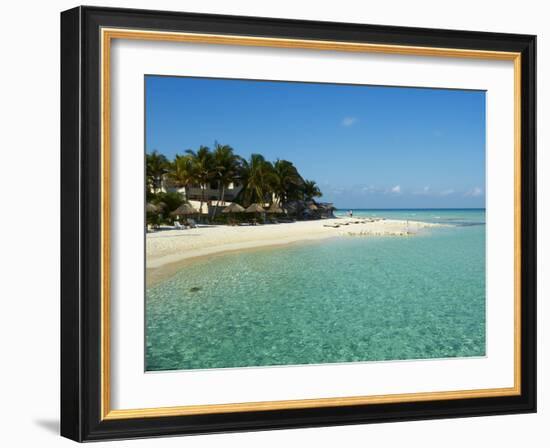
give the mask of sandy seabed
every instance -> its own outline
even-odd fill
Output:
[[[146,252],[147,284],[150,285],[174,273],[184,262],[188,262],[192,259],[221,253],[304,242],[336,237],[406,236],[413,235],[423,228],[441,225],[437,224],[399,220],[379,220],[373,221],[362,218],[336,218],[329,219],[251,226],[228,226],[224,225],[208,226],[198,226],[197,228],[180,230],[164,230],[146,233]]]

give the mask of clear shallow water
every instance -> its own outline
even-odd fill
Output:
[[[384,217],[388,219],[413,220],[425,222],[448,224],[459,226],[476,226],[485,224],[485,209],[395,209],[391,210],[383,209],[353,209],[353,217]],[[342,217],[347,216],[348,210],[343,209],[335,211],[335,216]]]
[[[197,261],[183,268],[173,277],[148,289],[146,296],[146,370],[164,370],[305,364],[479,356],[485,356],[485,210],[406,210],[378,211],[354,210],[354,216],[369,216],[453,223],[453,227],[433,228],[413,237],[345,237],[300,245],[221,255]]]

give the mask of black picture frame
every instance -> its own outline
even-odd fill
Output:
[[[536,36],[525,35],[324,22],[92,7],[78,7],[61,13],[61,389],[61,436],[80,441],[306,427],[536,412],[536,62]],[[100,238],[101,230],[100,75],[100,31],[102,27],[313,40],[513,52],[521,53],[521,381],[521,394],[512,396],[313,408],[106,420],[101,420],[101,267]]]

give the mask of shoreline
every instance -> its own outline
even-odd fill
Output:
[[[319,238],[293,241],[291,242],[284,242],[279,244],[265,245],[257,245],[250,247],[241,247],[234,249],[223,249],[212,253],[184,258],[174,261],[169,262],[157,267],[145,267],[146,288],[152,286],[167,279],[175,274],[181,269],[193,264],[195,262],[203,262],[203,261],[232,254],[247,253],[278,248],[315,244],[320,242],[338,238],[338,236],[331,236],[326,238]]]
[[[146,234],[146,285],[150,286],[171,276],[187,263],[197,259],[229,253],[318,241],[338,237],[396,237],[412,236],[425,228],[445,226],[441,224],[413,221],[381,219],[374,221],[363,218],[349,218],[345,217],[320,220],[252,226],[200,226],[194,229],[178,230],[167,230]]]

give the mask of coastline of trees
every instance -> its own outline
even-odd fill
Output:
[[[310,203],[323,195],[315,181],[304,179],[291,161],[279,159],[273,162],[267,160],[260,154],[254,153],[247,159],[238,155],[231,146],[215,143],[213,149],[202,145],[196,150],[187,150],[182,154],[178,154],[171,160],[156,150],[146,154],[146,199],[148,203],[163,205],[167,214],[189,199],[178,192],[165,192],[163,187],[167,182],[178,189],[183,189],[187,193],[191,187],[199,187],[201,192],[200,197],[200,211],[205,203],[212,204],[212,199],[206,197],[206,190],[212,184],[216,185],[218,192],[217,199],[220,203],[224,203],[227,189],[232,185],[240,184],[242,187],[233,201],[246,208],[253,203],[270,206],[274,203],[284,208],[293,208],[297,204]],[[217,217],[214,209],[213,220]]]

